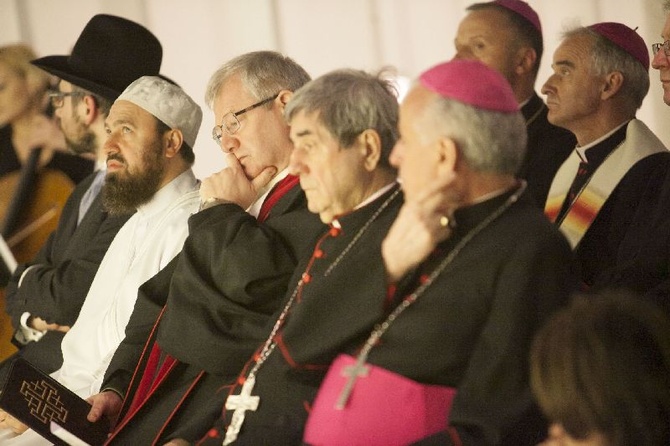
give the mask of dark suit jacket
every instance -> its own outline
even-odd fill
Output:
[[[130,216],[111,216],[103,210],[101,194],[97,196],[79,225],[77,223],[80,201],[95,177],[95,172],[81,182],[73,191],[65,205],[57,228],[50,236],[33,261],[29,264],[19,266],[11,279],[6,291],[7,310],[11,317],[15,328],[19,327],[21,315],[26,312],[51,322],[71,326],[77,318],[80,310],[100,263],[117,232]],[[47,373],[57,370],[62,364],[60,344],[63,334],[58,332],[49,332],[39,341],[22,346],[20,353]],[[23,271],[32,265],[36,265],[25,276],[19,289],[18,284]]]

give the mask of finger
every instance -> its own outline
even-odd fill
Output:
[[[231,169],[236,171],[243,170],[243,169],[238,159],[234,154],[229,152],[224,155],[226,166]]]
[[[103,414],[103,410],[100,401],[103,398],[97,397],[99,398],[88,398],[87,400],[92,406],[87,416],[87,420],[91,422],[95,422],[100,419]]]
[[[268,166],[261,171],[261,173],[254,178],[251,182],[253,187],[255,191],[259,191],[268,184],[277,173],[277,168],[274,166]]]

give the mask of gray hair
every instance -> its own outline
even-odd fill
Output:
[[[664,0],[663,5],[663,9],[666,13],[670,13],[670,0]]]
[[[244,54],[230,60],[223,65],[211,76],[206,89],[205,100],[207,105],[211,108],[223,84],[232,76],[239,74],[246,90],[253,98],[259,101],[275,95],[282,90],[295,91],[310,80],[309,74],[292,59],[277,52],[271,51],[257,51]]]
[[[593,44],[590,54],[591,68],[596,75],[603,76],[614,71],[621,72],[625,80],[619,93],[628,100],[626,101],[632,107],[629,111],[633,113],[640,108],[649,90],[650,85],[649,72],[631,55],[605,37],[586,27],[578,27],[567,31],[563,35],[564,39],[583,35],[591,37]]]
[[[436,96],[423,111],[418,121],[427,143],[432,138],[444,136],[454,140],[470,169],[480,172],[515,175],[520,166],[526,150],[527,132],[522,113],[506,113],[481,109],[447,98]]]
[[[376,131],[380,138],[382,151],[380,162],[383,167],[390,167],[389,156],[398,138],[398,105],[397,92],[391,81],[384,78],[383,71],[374,75],[359,70],[339,69],[324,75],[308,83],[296,92],[286,106],[284,114],[289,123],[296,114],[303,112],[307,114],[318,113],[320,121],[344,148],[351,147],[362,132],[369,129]]]

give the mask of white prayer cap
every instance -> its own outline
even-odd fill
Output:
[[[180,130],[186,143],[193,149],[202,118],[202,109],[181,88],[157,76],[143,76],[130,84],[117,99],[128,101],[142,108],[163,122],[171,128]]]

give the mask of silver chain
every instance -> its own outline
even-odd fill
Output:
[[[510,196],[504,203],[464,236],[432,273],[428,277],[413,293],[406,298],[389,314],[384,322],[376,325],[373,331],[361,350],[357,358],[357,363],[364,364],[370,351],[399,315],[415,302],[454,259],[467,244],[480,232],[507,210],[510,206],[516,202],[526,188],[526,182],[524,181],[515,193]]]
[[[250,372],[248,373],[248,377],[255,377],[257,372],[275,348],[276,344],[274,338],[281,327],[297,295],[304,283],[304,279],[302,277],[298,282],[291,296],[277,319],[269,336],[265,342],[257,360]],[[351,249],[359,240],[369,227],[378,217],[400,193],[400,188],[393,192],[360,229],[345,248],[327,269],[323,276],[329,275]]]

